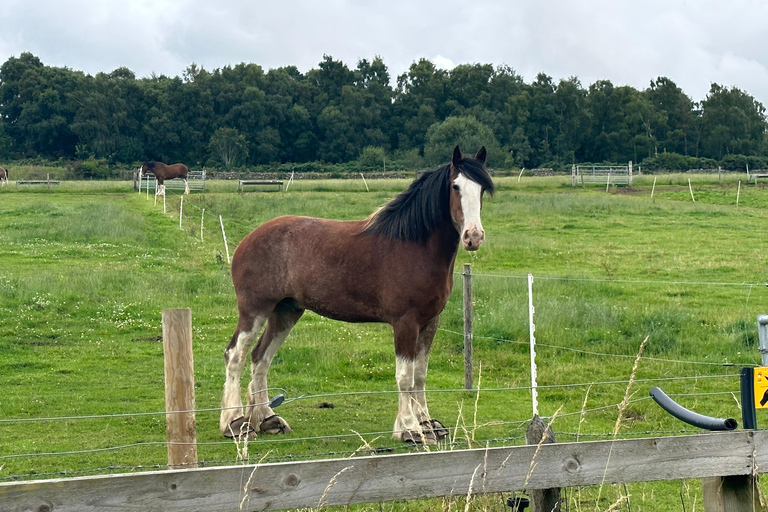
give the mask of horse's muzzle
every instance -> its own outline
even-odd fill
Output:
[[[471,228],[464,231],[462,238],[462,244],[464,249],[468,251],[477,251],[484,241],[485,235],[482,229],[475,228]]]

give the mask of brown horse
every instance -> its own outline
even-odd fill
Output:
[[[189,189],[187,180],[188,172],[188,167],[181,163],[169,165],[159,162],[150,161],[143,164],[141,170],[142,176],[150,172],[154,174],[157,184],[156,191],[156,195],[161,194],[165,194],[164,180],[178,178],[182,178],[185,183],[185,190],[184,194],[189,194]]]
[[[0,167],[0,185],[4,185],[8,182],[9,175],[8,171],[4,168]]]
[[[467,251],[476,251],[485,239],[480,217],[483,192],[494,193],[494,185],[485,166],[486,150],[482,147],[474,158],[463,155],[457,145],[451,163],[422,174],[403,192],[363,221],[340,221],[286,215],[267,222],[246,236],[235,251],[231,269],[239,311],[239,322],[225,353],[226,372],[219,429],[227,438],[255,434],[256,429],[265,433],[289,432],[291,427],[270,408],[267,393],[267,371],[274,356],[306,308],[332,319],[350,322],[384,322],[393,326],[396,358],[396,379],[400,394],[393,438],[413,443],[432,443],[448,434],[446,427],[429,416],[425,395],[428,356],[440,315],[452,291],[454,263],[460,242]],[[251,374],[246,411],[243,417],[240,376],[253,342],[266,322],[265,328],[251,354]]]

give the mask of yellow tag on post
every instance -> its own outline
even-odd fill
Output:
[[[768,408],[768,367],[755,367],[753,370],[753,385],[755,401],[755,409],[764,408]]]

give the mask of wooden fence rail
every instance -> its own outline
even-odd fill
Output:
[[[717,477],[746,476],[768,471],[768,431],[731,431],[688,436],[553,444],[377,456],[343,459],[159,471],[141,473],[5,483],[0,483],[0,512],[43,511],[67,512],[136,511],[234,512],[240,510],[278,510],[475,494],[633,482]]]

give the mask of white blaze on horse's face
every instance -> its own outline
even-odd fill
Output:
[[[482,195],[483,191],[481,185],[469,179],[461,173],[453,181],[454,190],[458,190],[461,200],[461,206],[463,217],[463,224],[461,227],[457,226],[463,247],[466,251],[476,251],[484,241],[484,231],[482,226],[480,214],[482,202]]]

